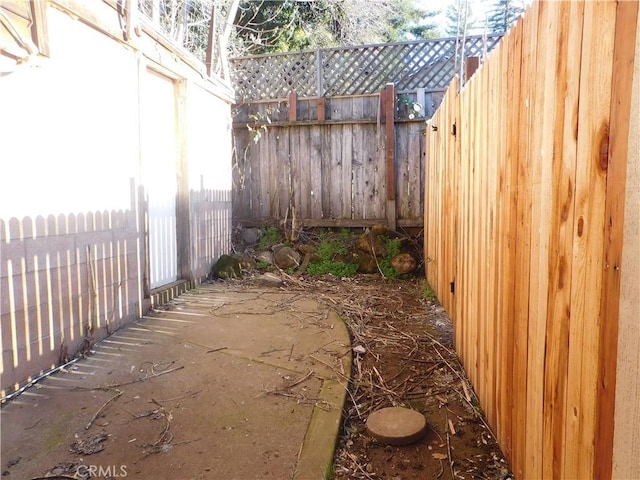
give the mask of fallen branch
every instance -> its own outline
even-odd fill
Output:
[[[455,480],[455,475],[453,467],[453,461],[451,453],[450,436],[448,429],[445,426],[446,433],[447,451],[448,461],[450,469],[451,475],[452,480]],[[447,424],[449,422],[448,415],[445,410],[445,414],[446,422]]]
[[[106,407],[120,397],[124,392],[121,391],[116,389],[118,393],[105,402],[102,406],[93,416],[86,426],[85,425],[85,430],[86,430],[90,429],[93,424],[98,417],[106,408]]]
[[[73,390],[101,390],[105,391],[116,390],[120,387],[130,385],[137,383],[143,382],[152,378],[155,378],[184,368],[184,366],[179,366],[174,368],[150,375],[143,377],[130,381],[119,383],[110,384],[106,386],[88,387],[84,387],[78,386],[73,388]]]

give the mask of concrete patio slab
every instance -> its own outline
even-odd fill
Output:
[[[348,331],[336,313],[306,295],[275,288],[250,288],[228,282],[202,285],[117,332],[96,346],[93,354],[64,371],[51,375],[2,408],[0,416],[2,471],[7,479],[39,478],[52,471],[80,478],[90,472],[97,478],[271,479],[321,480],[332,463],[351,366],[351,350]]]

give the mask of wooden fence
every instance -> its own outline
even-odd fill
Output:
[[[396,119],[395,89],[392,84],[380,94],[324,99],[298,99],[294,96],[277,108],[265,103],[251,114],[255,121],[236,124],[234,131],[235,146],[233,219],[243,222],[290,218],[294,215],[306,226],[365,226],[380,223],[405,227],[422,226],[423,218],[424,138],[425,120]],[[236,116],[241,120],[246,119],[247,113]]]
[[[500,36],[470,36],[463,44],[454,38],[390,44],[326,49],[232,59],[232,76],[239,103],[234,106],[234,220],[245,223],[296,216],[306,226],[345,226],[358,227],[382,222],[392,227],[422,227],[424,206],[424,138],[425,120],[435,112],[455,71],[463,49],[465,58],[477,58],[497,45]]]
[[[454,322],[456,348],[493,429],[518,478],[603,479],[612,475],[616,358],[626,165],[638,2],[534,2],[460,93],[455,82],[427,127],[425,238],[426,276]]]

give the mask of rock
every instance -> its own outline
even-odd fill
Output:
[[[380,442],[392,445],[406,445],[420,440],[426,432],[426,419],[422,414],[414,410],[398,407],[388,407],[373,412],[368,418],[366,424],[367,432],[373,437]]]
[[[248,255],[244,254],[239,257],[237,257],[240,262],[241,268],[241,269],[246,270],[251,270],[255,268],[256,266],[256,261]]]
[[[274,263],[280,268],[284,270],[291,268],[298,267],[300,264],[301,257],[299,253],[292,248],[287,246],[283,246],[274,252]]]
[[[279,250],[287,245],[283,243],[279,243],[271,246],[271,249],[274,254]]]
[[[243,242],[247,245],[254,245],[258,243],[262,235],[262,231],[257,228],[243,228],[241,231],[241,238]]]
[[[272,252],[270,251],[262,251],[257,254],[256,259],[257,262],[262,262],[270,265],[274,265],[274,256]]]
[[[378,270],[378,265],[375,258],[371,253],[361,253],[356,256],[355,262],[356,262],[358,266],[358,272],[367,274],[376,273]]]
[[[371,227],[371,233],[375,236],[388,236],[389,232],[390,232],[387,226],[383,224],[376,224]]]
[[[212,274],[214,278],[220,278],[224,279],[235,278],[241,278],[241,261],[231,255],[223,254],[214,265],[212,269]]]
[[[401,274],[406,274],[411,273],[415,271],[417,267],[417,262],[411,254],[407,253],[400,253],[392,258],[390,262],[393,269],[397,272]]]
[[[302,243],[297,245],[297,249],[301,254],[306,255],[307,253],[312,254],[316,252],[316,247],[310,244],[306,244]]]
[[[354,353],[363,355],[364,354],[366,353],[366,348],[361,345],[357,345],[352,348],[352,349]]]
[[[263,274],[256,277],[255,282],[256,284],[271,287],[278,287],[283,285],[283,280],[278,275],[268,272]]]
[[[370,232],[366,232],[357,239],[356,246],[362,252],[374,255],[377,257],[384,257],[386,253],[386,246],[384,241],[379,237],[375,236]]]

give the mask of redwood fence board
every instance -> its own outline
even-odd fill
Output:
[[[612,478],[617,322],[620,283],[613,266],[620,266],[629,114],[635,47],[634,41],[638,10],[637,2],[544,1],[534,2],[461,91],[454,82],[426,129],[425,194],[425,240],[426,276],[453,321],[456,348],[487,417],[517,478]]]

